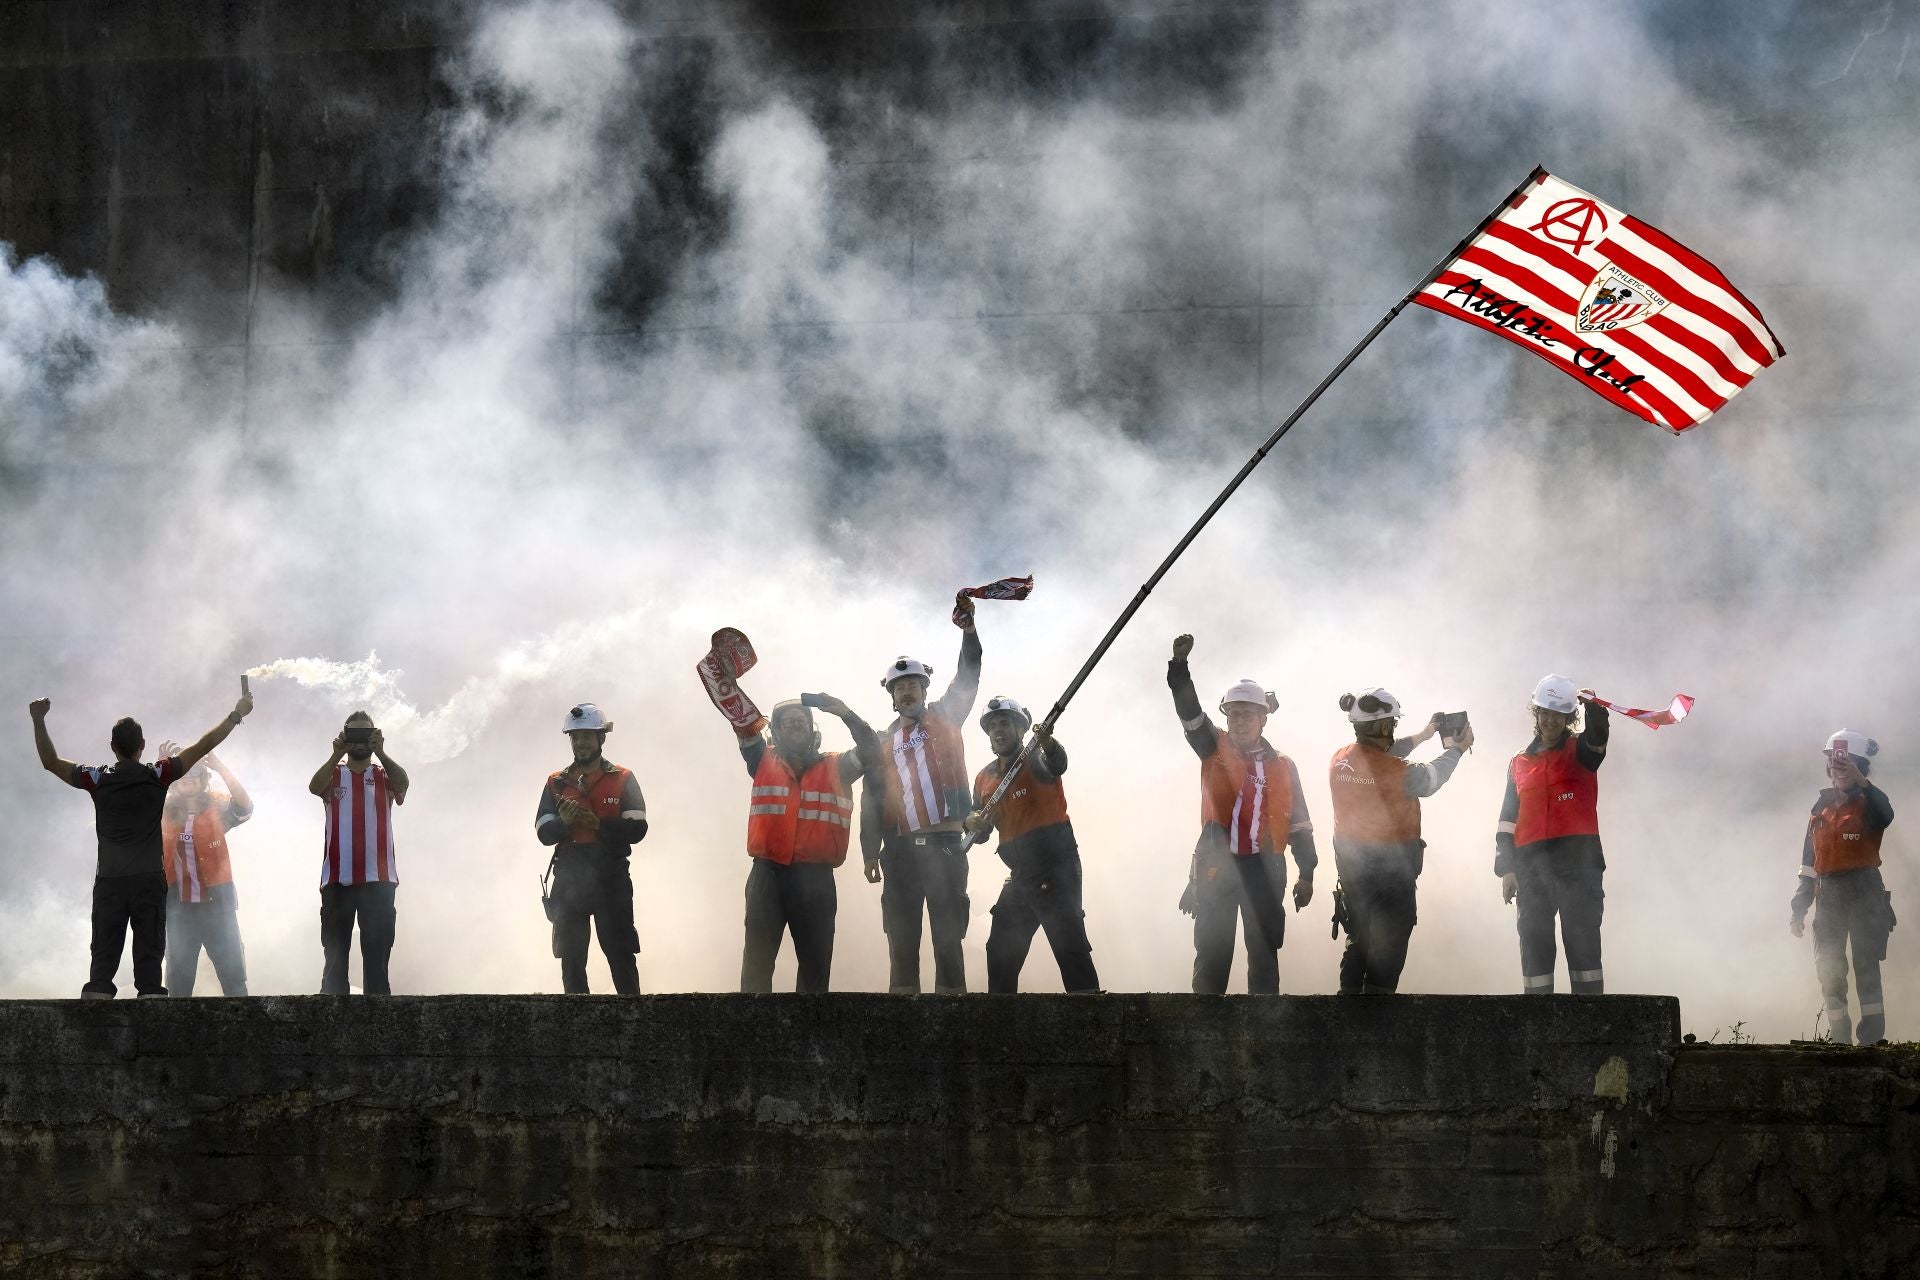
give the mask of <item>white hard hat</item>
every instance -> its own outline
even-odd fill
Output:
[[[1878,750],[1878,743],[1859,731],[1844,728],[1831,734],[1825,743],[1825,752],[1831,753],[1837,750],[1844,750],[1851,756],[1866,758],[1876,755]]]
[[[1578,704],[1578,690],[1572,678],[1555,674],[1550,674],[1541,680],[1534,691],[1531,701],[1533,706],[1570,715],[1574,713]]]
[[[1385,689],[1376,687],[1357,694],[1344,695],[1340,701],[1342,708],[1347,711],[1351,724],[1361,724],[1390,719],[1398,719],[1402,713],[1402,707],[1397,698]]]
[[[1250,678],[1243,678],[1227,690],[1222,696],[1219,705],[1222,714],[1231,703],[1249,703],[1255,705],[1270,714],[1278,709],[1278,698]]]
[[[1014,699],[1004,696],[994,696],[987,701],[985,711],[981,716],[978,723],[983,731],[988,729],[987,721],[995,714],[1006,713],[1013,715],[1018,722],[1022,733],[1032,726],[1032,716],[1024,706]]]
[[[596,705],[591,703],[581,703],[570,708],[563,726],[563,733],[569,733],[580,730],[609,731],[613,727],[612,723]]]
[[[900,679],[912,676],[917,676],[930,682],[933,671],[931,667],[911,657],[902,655],[889,665],[883,675],[881,683],[883,688],[890,688],[892,683]]]

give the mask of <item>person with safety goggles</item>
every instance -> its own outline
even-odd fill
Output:
[[[771,993],[776,960],[785,934],[791,933],[797,966],[796,991],[815,994],[829,990],[837,911],[836,871],[845,861],[854,825],[851,785],[879,761],[879,741],[873,729],[839,698],[822,693],[775,704],[768,717],[768,732],[736,730],[736,739],[751,781],[746,838],[751,865],[745,889],[746,908],[740,991]],[[840,718],[854,740],[854,752],[824,752],[813,714],[814,707]]]
[[[1430,763],[1410,764],[1406,758],[1413,749],[1439,732],[1445,717],[1436,713],[1417,734],[1395,739],[1402,704],[1385,688],[1341,695],[1339,705],[1351,723],[1356,741],[1335,753],[1329,768],[1334,817],[1333,843],[1337,872],[1336,923],[1344,921],[1348,936],[1340,967],[1341,994],[1390,994],[1396,991],[1416,919],[1416,883],[1422,869],[1425,843],[1421,835],[1421,799],[1432,795],[1446,782],[1473,741],[1472,729],[1463,720],[1443,741],[1444,751]]]
[[[992,924],[986,944],[989,992],[1014,993],[1035,932],[1044,929],[1067,992],[1095,992],[1100,988],[1084,923],[1081,862],[1060,779],[1067,767],[1067,752],[1044,725],[1035,727],[1027,709],[1011,697],[993,697],[979,721],[996,758],[974,778],[975,810],[963,824],[969,835],[983,834],[991,827],[999,831],[999,855],[1010,873],[992,910]],[[983,807],[1018,758],[1029,727],[1038,739],[990,817]]]
[[[1817,905],[1814,926],[1816,970],[1822,989],[1832,1041],[1872,1045],[1884,1039],[1885,1021],[1881,966],[1896,919],[1880,872],[1882,835],[1895,817],[1889,797],[1867,777],[1880,746],[1858,730],[1842,729],[1829,736],[1824,749],[1829,786],[1821,790],[1813,805],[1803,845],[1797,890],[1792,899],[1790,929],[1795,938],[1803,935],[1807,908]],[[1851,1020],[1848,1004],[1849,947],[1859,1006],[1859,1022]]]
[[[1194,916],[1193,992],[1222,995],[1227,988],[1238,919],[1244,929],[1248,993],[1271,994],[1279,991],[1278,952],[1284,938],[1286,869],[1283,852],[1290,847],[1299,871],[1292,898],[1297,912],[1310,903],[1317,860],[1312,827],[1296,765],[1267,741],[1263,733],[1278,700],[1250,678],[1237,682],[1221,697],[1219,709],[1226,722],[1224,732],[1202,709],[1187,664],[1195,639],[1183,634],[1174,640],[1166,678],[1187,742],[1201,762],[1201,827],[1180,909]]]

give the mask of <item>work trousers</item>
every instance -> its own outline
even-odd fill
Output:
[[[630,996],[639,994],[637,955],[640,949],[633,913],[633,889],[627,857],[592,846],[567,846],[560,849],[554,863],[552,931],[553,953],[561,962],[563,992],[588,994],[587,962],[590,934],[596,934],[616,993]]]
[[[166,996],[169,990],[162,984],[162,966],[166,941],[166,882],[161,871],[95,878],[91,912],[91,958],[89,980],[83,985],[83,997],[112,998],[118,990],[115,981],[130,928],[132,937],[132,955],[136,992],[141,996]]]
[[[1191,985],[1195,994],[1224,994],[1229,980],[1237,921],[1244,928],[1248,994],[1277,994],[1279,990],[1278,951],[1284,940],[1286,868],[1282,854],[1270,853],[1241,857],[1228,853],[1224,848],[1203,850],[1193,901],[1195,955]]]
[[[1357,844],[1336,839],[1334,844],[1341,891],[1347,918],[1347,939],[1340,965],[1341,994],[1394,994],[1407,957],[1410,936],[1417,921],[1416,886],[1423,856],[1421,841],[1388,844]]]
[[[1838,1044],[1856,1043],[1848,1003],[1848,962],[1849,944],[1859,1007],[1857,1044],[1873,1045],[1886,1035],[1881,970],[1895,916],[1879,868],[1870,867],[1823,876],[1815,882],[1815,915],[1813,926],[1817,974],[1821,983],[1832,1040]]]
[[[829,988],[837,905],[835,867],[820,863],[781,864],[755,857],[752,862],[745,890],[745,937],[739,990],[751,993],[771,993],[774,967],[784,934],[791,932],[798,969],[796,991],[803,993],[825,993]]]
[[[390,995],[389,960],[396,933],[396,883],[372,882],[352,885],[327,884],[321,887],[321,936],[324,960],[321,994],[350,994],[348,961],[355,926],[358,922],[363,973],[362,990],[367,995]]]
[[[890,992],[897,994],[920,993],[920,957],[923,903],[933,943],[935,991],[946,995],[967,991],[962,944],[967,929],[970,906],[967,890],[968,856],[961,832],[887,835],[880,855],[883,878],[882,915],[890,953]]]
[[[187,998],[194,994],[201,953],[203,948],[212,962],[223,995],[235,997],[247,996],[244,949],[237,921],[237,894],[232,883],[209,886],[201,902],[182,902],[175,891],[169,891],[166,909],[167,933],[166,977],[170,995]]]
[[[1081,864],[1070,826],[1063,823],[1034,831],[1017,841],[1011,853],[1004,845],[1001,852],[1011,871],[992,910],[992,922],[986,946],[989,992],[1014,993],[1035,933],[1043,928],[1059,968],[1065,991],[1090,992],[1100,989],[1084,922]]]
[[[1601,943],[1604,860],[1597,836],[1573,836],[1541,841],[1515,849],[1513,864],[1517,878],[1517,920],[1524,988],[1528,994],[1551,994],[1554,990],[1556,955],[1554,924],[1557,915],[1573,993],[1596,994],[1604,991]]]

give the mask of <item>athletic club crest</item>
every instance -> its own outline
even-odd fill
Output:
[[[1576,316],[1576,328],[1582,332],[1603,332],[1639,324],[1657,315],[1670,304],[1667,299],[1632,275],[1610,263],[1603,267],[1583,293]]]

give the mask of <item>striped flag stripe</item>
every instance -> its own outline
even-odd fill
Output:
[[[1600,249],[1623,268],[1640,277],[1667,296],[1678,306],[1705,322],[1696,329],[1711,341],[1717,340],[1710,329],[1717,329],[1729,338],[1744,358],[1753,362],[1753,373],[1772,363],[1775,357],[1748,325],[1700,293],[1653,261],[1614,239],[1601,241]],[[1732,350],[1729,356],[1739,359]]]
[[[1528,342],[1528,348],[1618,407],[1653,424],[1677,430],[1691,425],[1691,419],[1656,391],[1649,390],[1646,382],[1639,383],[1629,393],[1600,378],[1592,377],[1572,359],[1570,350],[1565,347],[1546,349]],[[1416,296],[1416,303],[1512,340],[1514,335],[1502,326],[1442,298],[1445,288],[1460,284],[1472,277],[1457,271],[1443,274],[1432,288]]]
[[[1622,226],[1690,272],[1696,277],[1713,285],[1744,313],[1748,324],[1756,337],[1761,337],[1774,351],[1774,360],[1785,354],[1783,346],[1765,321],[1757,307],[1713,264],[1657,228],[1631,215],[1624,215]]]
[[[1604,347],[1617,343],[1671,374],[1680,389],[1710,413],[1720,407],[1746,384],[1722,378],[1718,369],[1690,344],[1677,342],[1663,331],[1657,336],[1644,332],[1645,326],[1633,334],[1624,329],[1582,335],[1586,344]],[[1589,281],[1584,280],[1572,294],[1557,292],[1543,300],[1559,305],[1566,314],[1566,325],[1572,331],[1578,307],[1578,297]],[[1534,254],[1534,261],[1550,263],[1571,276],[1565,262],[1578,262],[1561,252],[1562,262],[1555,262],[1551,255]],[[1504,237],[1500,239],[1520,250],[1532,252],[1536,246]],[[1543,279],[1540,286],[1542,292],[1552,287]],[[1461,256],[1471,261],[1472,248]],[[1702,345],[1711,346],[1704,338],[1698,340]]]
[[[1641,326],[1651,330],[1691,351],[1711,368],[1724,382],[1737,388],[1743,388],[1751,382],[1753,374],[1736,366],[1722,348],[1662,313],[1652,317]]]
[[[1561,342],[1571,345],[1564,355],[1570,364],[1573,350],[1586,345],[1608,350],[1610,344],[1594,340],[1604,335],[1578,333],[1575,326],[1573,300],[1534,273],[1479,248],[1469,248],[1460,258],[1482,269],[1481,278],[1492,287],[1535,303],[1535,308],[1562,327]],[[1690,391],[1678,385],[1658,361],[1647,364],[1636,362],[1620,372],[1640,373],[1645,379],[1626,393],[1639,396],[1650,405],[1657,404],[1653,397],[1656,387],[1662,426],[1688,426],[1708,415],[1718,404],[1701,404]],[[1539,352],[1550,356],[1559,352],[1557,348]],[[1528,346],[1539,350],[1539,344],[1527,342]]]

